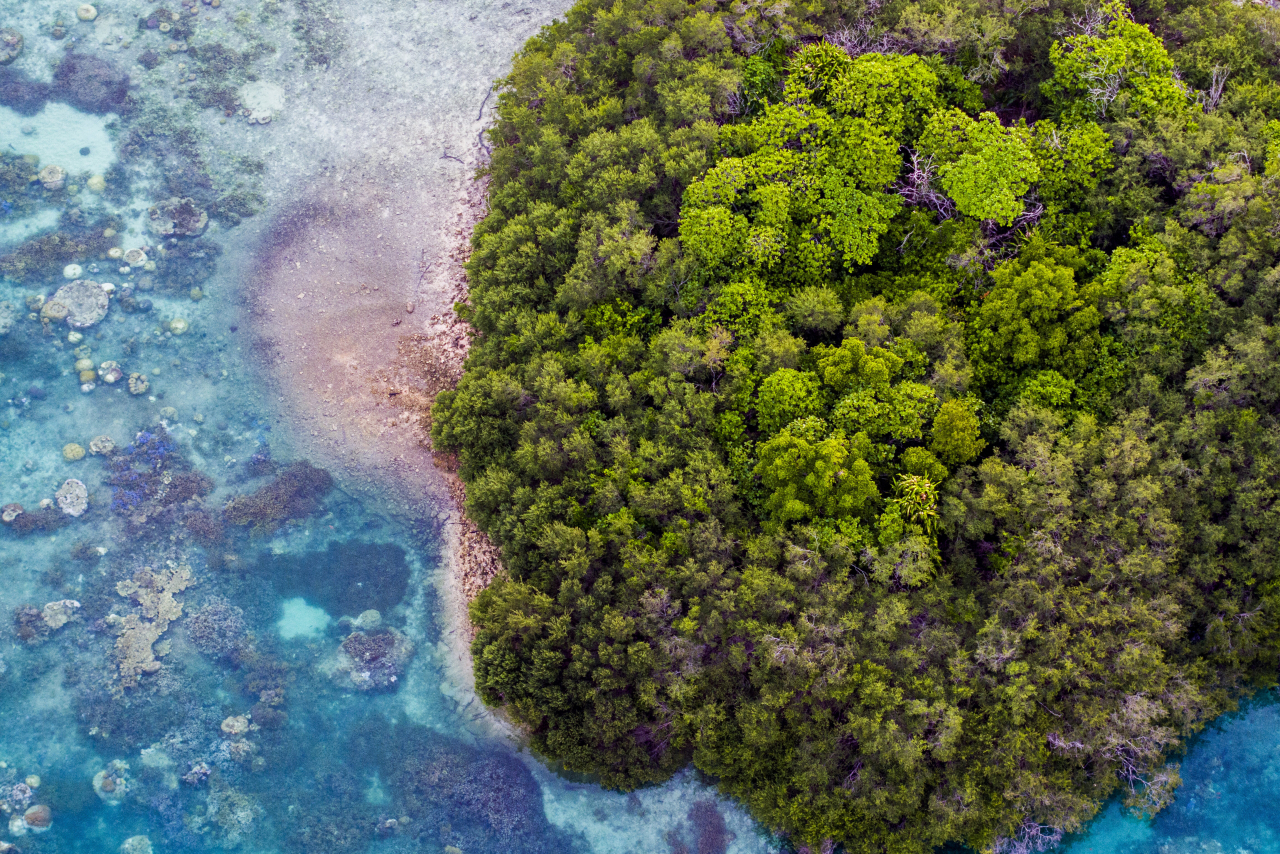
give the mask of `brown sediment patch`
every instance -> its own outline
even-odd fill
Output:
[[[461,512],[465,494],[450,457],[432,455],[429,437],[429,413],[436,394],[457,384],[470,340],[470,329],[452,309],[468,296],[462,264],[468,255],[470,231],[483,212],[484,185],[468,180],[422,180],[421,168],[392,169],[383,159],[328,170],[306,194],[273,222],[250,277],[249,306],[255,344],[276,404],[290,424],[291,440],[299,454],[336,473],[343,485],[397,515],[428,524],[440,534],[451,572],[445,592],[446,619],[454,626],[466,626],[466,605],[490,582],[500,567],[495,548]]]

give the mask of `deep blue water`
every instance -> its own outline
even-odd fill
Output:
[[[279,304],[262,306],[255,262],[265,248],[307,244],[306,188],[333,188],[345,161],[370,162],[392,150],[404,171],[383,175],[389,207],[359,213],[415,237],[390,246],[357,229],[327,253],[407,256],[414,281],[381,280],[386,291],[422,282],[447,252],[493,80],[518,44],[565,5],[252,0],[160,6],[123,0],[80,22],[74,6],[0,0],[0,25],[23,33],[25,51],[0,76],[0,257],[26,246],[0,282],[0,505],[22,505],[0,532],[0,837],[27,852],[199,851],[294,852],[764,852],[781,846],[691,772],[631,796],[556,777],[528,756],[502,722],[485,713],[458,666],[459,626],[449,623],[448,510],[438,489],[406,505],[359,456],[389,428],[352,419],[325,429],[290,407],[278,350],[260,344]],[[1185,782],[1175,804],[1150,823],[1124,818],[1113,808],[1070,846],[1084,850],[1280,852],[1280,707],[1261,701],[1198,739],[1181,767]],[[112,286],[106,315],[80,330],[44,306],[75,279]],[[297,299],[343,282],[286,254],[300,276]],[[49,829],[30,833],[22,816],[32,805],[49,807]],[[69,516],[76,490],[83,483],[88,509]],[[62,179],[26,180],[52,164]],[[430,323],[424,309],[409,317],[405,329]]]

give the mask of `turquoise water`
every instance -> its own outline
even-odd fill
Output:
[[[1069,854],[1193,854],[1263,854],[1280,851],[1280,706],[1274,691],[1257,698],[1239,712],[1221,719],[1194,740],[1180,767],[1182,781],[1175,802],[1148,822],[1128,816],[1114,803],[1079,837],[1065,842]]]
[[[518,738],[475,699],[468,679],[458,585],[450,567],[461,537],[446,483],[423,450],[418,415],[395,401],[430,393],[422,347],[458,339],[447,315],[457,294],[456,257],[474,213],[470,176],[484,155],[477,136],[494,104],[488,88],[521,42],[563,9],[563,0],[523,3],[270,0],[100,5],[92,21],[79,21],[75,5],[0,0],[0,24],[24,35],[24,50],[0,76],[0,505],[11,505],[0,546],[0,839],[25,851],[463,852],[769,852],[782,847],[693,773],[629,796],[557,777],[520,750]],[[1277,852],[1280,738],[1275,706],[1261,705],[1202,738],[1183,763],[1184,788],[1175,805],[1148,825],[1107,813],[1075,847]],[[50,308],[71,281],[92,281],[106,296],[106,313]],[[33,805],[49,807],[49,829],[38,832],[20,817]],[[63,176],[28,180],[52,164]]]

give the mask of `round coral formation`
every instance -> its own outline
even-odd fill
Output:
[[[77,461],[83,458],[86,452],[84,448],[77,443],[67,443],[62,450],[63,459],[69,462]]]
[[[145,393],[149,388],[149,382],[146,375],[134,372],[130,374],[128,380],[128,388],[131,394],[138,395]]]
[[[117,805],[124,800],[128,786],[127,773],[129,765],[121,760],[115,760],[104,769],[97,772],[94,776],[92,781],[93,789],[100,799],[109,805]]]
[[[45,805],[36,805],[27,809],[23,816],[23,821],[32,832],[37,833],[47,831],[50,827],[52,823],[52,814],[50,808]]]
[[[77,280],[60,288],[46,306],[56,302],[67,308],[66,323],[74,329],[84,329],[93,326],[106,316],[109,305],[108,295],[97,282],[90,280]]]
[[[86,186],[90,191],[97,193],[101,193],[105,191],[106,187],[106,182],[104,176],[96,174],[87,179]]]
[[[73,517],[80,517],[87,509],[88,495],[87,488],[83,482],[77,479],[67,479],[54,495],[62,512]],[[77,445],[80,450],[80,457],[84,456],[84,449]],[[64,457],[66,452],[64,448]]]
[[[82,21],[91,21],[95,20],[98,14],[96,7],[91,4],[81,4],[76,11],[77,18]]]
[[[89,444],[89,453],[95,455],[100,455],[107,456],[115,452],[116,446],[112,438],[107,435],[100,435],[92,439]],[[114,368],[107,367],[109,363],[104,363],[102,367],[104,375]],[[114,369],[118,371],[118,365]],[[107,380],[111,383],[115,380]]]
[[[64,267],[63,274],[64,278],[71,280],[77,279],[81,277],[83,273],[83,268],[77,264],[71,264]]]
[[[380,631],[355,631],[342,642],[334,672],[335,676],[361,691],[393,689],[415,651],[414,645],[408,637],[394,628],[387,628]]]
[[[24,513],[24,509],[20,503],[9,503],[0,509],[0,521],[7,525],[13,523],[18,517]]]
[[[136,248],[127,250],[123,254],[123,260],[131,267],[140,267],[146,264],[148,257],[143,249]]]
[[[189,322],[182,318],[176,318],[169,322],[169,331],[174,335],[180,335],[185,333],[189,328]]]
[[[64,320],[69,314],[69,308],[64,304],[55,300],[50,300],[43,303],[41,309],[41,319],[45,321],[56,322]]]
[[[144,835],[137,835],[128,838],[122,843],[119,849],[119,854],[152,854],[153,850],[152,844],[148,837]]]
[[[241,715],[227,717],[221,724],[221,730],[224,735],[233,737],[241,735],[248,732],[250,728],[250,723],[248,717]]]
[[[99,370],[102,380],[108,384],[114,384],[124,377],[124,372],[116,362],[110,360],[99,365]]]

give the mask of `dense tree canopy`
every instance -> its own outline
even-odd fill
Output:
[[[1037,851],[1089,819],[1116,791],[1139,813],[1160,810],[1178,784],[1176,751],[1187,737],[1280,670],[1280,12],[1227,0],[1154,0],[1142,6],[1069,0],[815,0],[776,5],[688,0],[583,0],[525,47],[501,91],[489,176],[489,213],[475,230],[466,316],[478,333],[461,383],[435,403],[433,441],[458,455],[471,515],[502,550],[506,571],[473,603],[475,679],[485,702],[505,707],[541,755],[621,789],[661,780],[691,762],[799,845],[909,854],[952,840],[1001,853]]]

